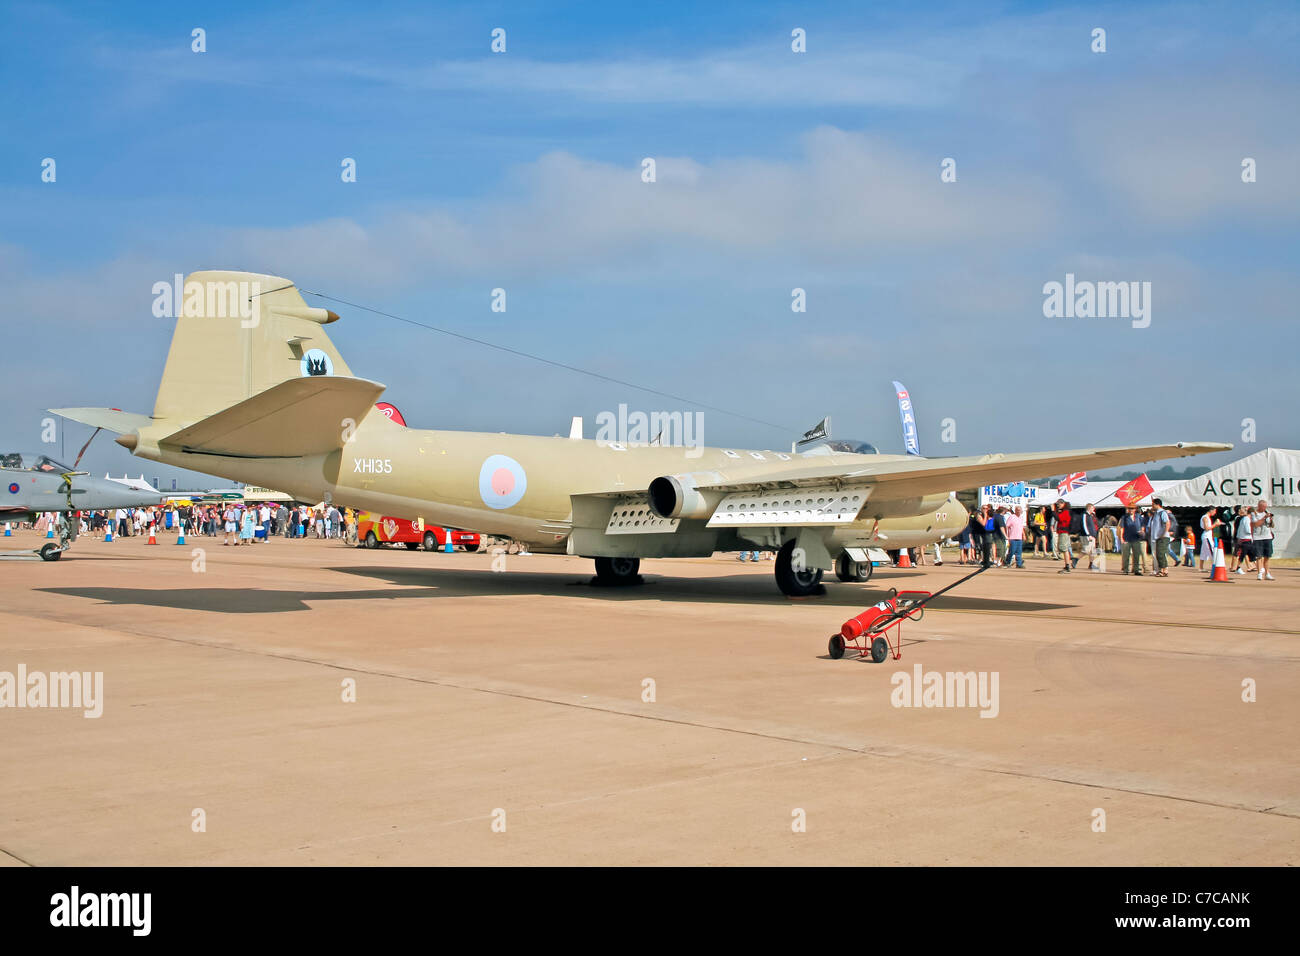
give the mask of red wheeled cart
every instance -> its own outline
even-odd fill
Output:
[[[901,659],[901,625],[905,620],[920,621],[924,613],[924,603],[934,595],[927,591],[909,591],[897,592],[891,588],[891,596],[844,623],[840,631],[830,637],[829,652],[833,659],[842,658],[850,646],[859,652],[859,657],[870,656],[874,663],[883,662],[890,654],[896,660]],[[894,640],[890,640],[890,631],[894,632]]]
[[[859,657],[869,656],[874,663],[882,663],[890,654],[896,660],[901,659],[901,624],[906,620],[921,621],[925,605],[934,598],[948,591],[987,569],[983,567],[936,592],[920,591],[897,591],[891,588],[889,597],[845,622],[838,633],[831,636],[828,648],[831,659],[843,658],[849,646],[859,652]],[[894,631],[894,640],[890,640],[890,630]]]

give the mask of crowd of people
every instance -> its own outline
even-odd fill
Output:
[[[77,513],[80,534],[102,539],[108,531],[115,536],[125,537],[183,531],[186,536],[224,538],[222,544],[228,546],[252,545],[272,537],[297,538],[335,538],[356,544],[357,514],[351,509],[331,506],[313,508],[305,505],[231,501],[218,504],[180,505],[165,504],[151,507]],[[55,518],[47,513],[36,521],[37,530],[45,531]]]
[[[1102,553],[1120,554],[1122,574],[1168,576],[1170,567],[1212,568],[1219,545],[1231,562],[1230,574],[1256,573],[1259,580],[1274,580],[1270,570],[1276,521],[1263,498],[1253,509],[1245,505],[1206,509],[1195,523],[1184,524],[1155,497],[1149,506],[1129,505],[1122,515],[1098,516],[1094,503],[1075,510],[1062,500],[1024,516],[1021,507],[983,505],[973,512],[956,542],[959,549],[958,563],[1024,569],[1027,540],[1031,545],[1029,555],[1063,563],[1058,573],[1072,573],[1084,557],[1090,572],[1103,571]],[[357,514],[352,509],[234,501],[219,504],[175,505],[76,513],[80,534],[102,539],[107,531],[122,537],[184,531],[186,535],[224,538],[223,545],[236,546],[265,542],[270,537],[340,539],[354,545],[357,541]],[[51,513],[41,515],[34,526],[45,532],[57,518]],[[760,551],[741,552],[738,559],[760,561]],[[925,548],[914,549],[914,564],[925,564]],[[935,563],[942,565],[942,551],[935,545]]]
[[[1207,562],[1213,566],[1216,547],[1222,545],[1225,556],[1231,555],[1233,574],[1257,573],[1259,580],[1273,580],[1269,566],[1272,555],[1275,521],[1264,498],[1254,508],[1244,505],[1221,509],[1209,507],[1195,524],[1180,525],[1176,515],[1155,497],[1149,506],[1129,505],[1122,515],[1098,516],[1094,503],[1076,510],[1060,499],[1050,508],[1043,506],[1027,517],[1019,507],[984,505],[972,513],[959,538],[959,563],[1024,569],[1025,541],[1031,541],[1031,554],[1063,563],[1058,573],[1071,573],[1086,556],[1088,572],[1103,571],[1102,553],[1120,554],[1123,574],[1167,576],[1171,567],[1191,567],[1195,559],[1197,570],[1205,571]]]

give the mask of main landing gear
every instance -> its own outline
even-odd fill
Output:
[[[790,539],[778,551],[775,563],[775,574],[777,585],[785,595],[793,597],[805,597],[825,593],[825,589],[821,582],[823,571],[819,568],[796,567],[794,559],[795,541]]]
[[[639,559],[622,557],[596,557],[595,561],[596,575],[596,583],[603,586],[625,586],[643,583],[643,579],[639,576]]]
[[[835,560],[835,573],[840,582],[864,582],[870,579],[874,570],[874,565],[870,560],[863,562],[857,562],[852,560],[847,553],[843,553]]]

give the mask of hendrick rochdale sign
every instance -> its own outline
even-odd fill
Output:
[[[1007,485],[993,485],[980,487],[979,505],[989,504],[995,507],[1004,506],[1011,508],[1018,505],[1027,510],[1055,500],[1058,495],[1048,493],[1048,489],[1041,488],[1023,483],[1015,483]]]

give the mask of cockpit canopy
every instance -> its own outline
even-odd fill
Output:
[[[9,453],[0,453],[0,467],[10,469],[17,469],[55,474],[63,474],[74,470],[43,453],[19,452]]]
[[[847,439],[832,439],[807,449],[803,454],[807,455],[816,454],[829,454],[834,452],[860,454],[878,454],[878,450],[869,442]]]

